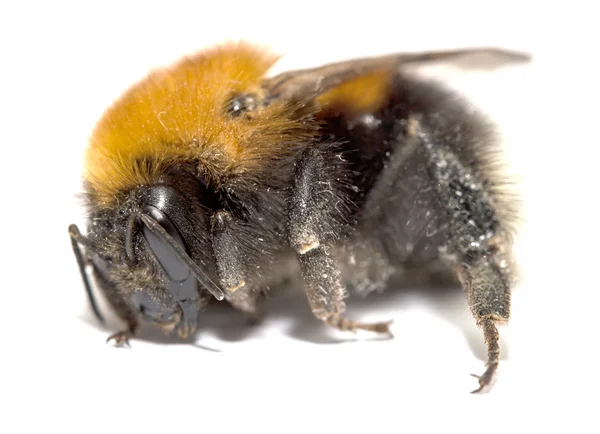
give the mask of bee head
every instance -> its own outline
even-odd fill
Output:
[[[210,255],[193,255],[202,246],[197,234],[190,230],[193,225],[197,228],[197,210],[193,210],[183,194],[173,187],[165,185],[139,187],[118,209],[99,211],[92,215],[88,236],[85,240],[86,257],[93,266],[95,277],[110,303],[126,308],[137,322],[153,323],[167,333],[175,332],[184,339],[195,332],[198,312],[206,302],[209,294],[222,301],[224,294],[211,278]],[[92,305],[100,318],[91,290],[87,289]]]

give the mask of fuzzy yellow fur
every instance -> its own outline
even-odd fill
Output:
[[[387,70],[378,71],[356,78],[326,92],[318,97],[317,101],[325,113],[332,112],[342,112],[351,117],[377,110],[384,102],[388,98],[392,75],[391,71]]]
[[[276,137],[288,127],[289,119],[267,113],[255,119],[233,118],[226,113],[226,102],[236,91],[245,93],[257,90],[262,76],[277,59],[273,54],[242,44],[235,44],[216,48],[182,60],[170,68],[153,71],[149,76],[129,90],[105,112],[92,135],[85,162],[86,176],[101,203],[110,204],[118,192],[126,191],[138,185],[155,182],[165,168],[174,161],[189,160],[202,160],[209,170],[239,170],[259,162],[261,154],[278,144]]]
[[[226,102],[236,93],[262,93],[260,86],[265,74],[278,57],[262,49],[241,43],[221,46],[184,59],[170,67],[153,71],[146,78],[130,89],[106,111],[93,132],[85,159],[85,178],[92,190],[99,206],[111,206],[120,193],[126,192],[137,186],[156,182],[172,163],[180,161],[200,162],[199,171],[209,178],[230,175],[241,175],[256,170],[267,170],[264,163],[267,157],[283,152],[286,143],[291,143],[311,134],[284,104],[275,102],[252,116],[231,117],[227,112]],[[382,102],[386,92],[387,81],[381,73],[374,73],[345,84],[322,95],[317,102],[326,110],[345,106],[351,113],[369,110]]]

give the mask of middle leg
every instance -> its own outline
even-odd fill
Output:
[[[348,218],[349,210],[338,182],[339,174],[334,173],[336,166],[328,165],[326,158],[320,150],[308,149],[301,155],[297,164],[294,189],[291,196],[288,213],[288,233],[290,246],[296,251],[306,289],[307,297],[313,313],[317,318],[336,328],[346,331],[366,330],[378,333],[391,335],[390,328],[391,321],[371,323],[362,323],[344,317],[345,305],[344,300],[346,293],[341,280],[341,274],[333,254],[333,245],[341,237]]]

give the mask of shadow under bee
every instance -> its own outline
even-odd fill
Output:
[[[154,343],[176,345],[187,344],[209,351],[220,352],[220,349],[204,346],[202,342],[204,336],[209,335],[226,342],[237,342],[253,338],[277,322],[286,322],[283,333],[294,339],[306,342],[325,345],[351,343],[357,341],[380,341],[388,338],[377,336],[343,334],[315,320],[310,309],[306,304],[305,295],[299,285],[289,283],[274,291],[262,303],[265,314],[263,322],[253,323],[226,303],[212,303],[207,310],[201,313],[198,322],[198,332],[186,340],[165,335],[155,328],[148,326],[141,328],[136,340],[132,344],[139,340]],[[487,348],[480,338],[480,331],[472,321],[465,297],[460,287],[442,277],[424,284],[417,284],[413,281],[394,282],[393,287],[381,293],[372,293],[363,297],[352,293],[347,300],[347,312],[358,319],[380,315],[382,311],[389,313],[391,319],[399,319],[407,310],[416,305],[423,307],[462,333],[474,356],[485,361]],[[111,326],[99,324],[91,312],[87,311],[79,317],[82,321],[104,331]],[[505,339],[501,338],[500,342],[504,350],[501,359],[505,360],[509,359],[509,346]],[[392,326],[393,332],[398,335],[411,332],[398,326]],[[435,344],[427,341],[428,346]]]
[[[487,360],[487,347],[480,337],[481,332],[472,321],[466,300],[460,287],[445,283],[424,286],[414,286],[406,284],[398,284],[382,293],[374,293],[364,297],[353,295],[347,299],[347,312],[355,318],[364,318],[380,316],[384,310],[391,319],[399,319],[410,308],[416,305],[421,306],[457,329],[462,333],[473,354],[480,360]],[[312,313],[305,303],[305,295],[298,291],[292,291],[279,299],[267,300],[269,317],[292,319],[291,325],[285,331],[293,338],[318,344],[337,344],[358,341],[379,341],[388,339],[382,336],[356,335],[348,335],[324,326],[313,318]],[[502,360],[507,360],[509,356],[508,343],[502,337],[500,341],[503,349]],[[392,332],[397,335],[410,332],[392,324]],[[431,341],[427,345],[434,345]]]

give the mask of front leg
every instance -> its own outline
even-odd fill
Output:
[[[119,318],[126,324],[126,328],[116,333],[112,334],[107,338],[106,342],[116,347],[130,347],[129,340],[135,336],[138,329],[138,322],[134,313],[129,306],[126,305],[121,297],[116,293],[116,289],[106,281],[98,271],[94,267],[95,280],[106,289],[103,291],[107,300]]]
[[[218,273],[221,285],[224,290],[226,300],[236,309],[244,313],[252,324],[258,322],[262,319],[262,313],[259,309],[257,303],[260,294],[248,285],[245,278],[247,272],[242,247],[239,241],[233,218],[230,213],[224,210],[220,210],[211,215],[211,233],[213,249],[216,261]]]
[[[134,336],[137,328],[137,324],[132,323],[129,324],[127,329],[121,331],[113,334],[108,337],[106,341],[107,343],[111,344],[116,347],[130,347],[129,340],[131,338]]]
[[[348,219],[349,210],[338,182],[344,173],[335,173],[343,170],[337,162],[329,165],[322,151],[312,148],[306,150],[299,158],[296,168],[294,187],[291,195],[288,212],[288,233],[290,245],[297,253],[309,303],[313,313],[317,318],[336,328],[346,331],[366,330],[391,335],[389,328],[391,321],[375,323],[361,323],[343,317],[345,309],[345,290],[341,282],[341,277],[332,249],[333,245],[341,236]]]
[[[127,323],[127,329],[121,331],[110,335],[105,342],[111,343],[118,347],[130,346],[129,339],[134,336],[138,326],[137,322],[129,307],[124,304],[121,298],[116,293],[116,289],[105,280],[97,268],[97,264],[103,261],[97,256],[88,257],[87,249],[92,249],[89,240],[83,236],[76,225],[72,224],[69,228],[73,251],[77,260],[89,301],[96,316],[104,324],[104,319],[100,312],[93,293],[90,279],[86,270],[86,266],[91,266],[93,275],[96,281],[105,288],[104,293],[120,319]],[[81,245],[86,248],[85,255],[81,249]]]

